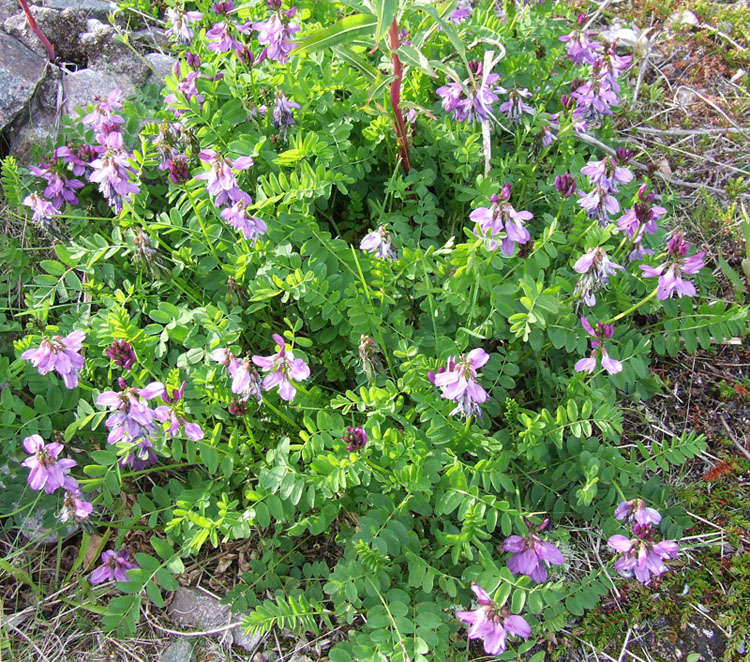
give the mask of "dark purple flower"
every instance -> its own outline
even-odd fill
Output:
[[[77,463],[71,459],[57,459],[63,449],[63,445],[56,442],[45,445],[44,441],[40,435],[35,434],[23,439],[24,449],[32,455],[22,462],[22,466],[29,468],[30,472],[27,481],[32,490],[44,490],[46,494],[51,494],[58,488],[64,486],[66,475]]]
[[[386,259],[397,260],[397,254],[392,245],[392,239],[390,234],[386,229],[384,225],[380,225],[377,230],[369,232],[362,240],[360,244],[360,249],[372,253],[379,259]]]
[[[575,178],[567,171],[562,175],[555,176],[555,186],[558,193],[564,198],[570,197],[577,189],[577,183]]]
[[[610,374],[616,374],[622,371],[622,363],[614,359],[610,358],[606,349],[603,344],[604,340],[611,339],[614,333],[614,326],[611,324],[606,324],[598,323],[596,331],[591,325],[585,316],[581,316],[581,324],[589,335],[593,336],[591,343],[593,351],[590,357],[581,359],[574,366],[575,371],[591,373],[595,370],[597,363],[597,358],[601,356],[601,366]]]
[[[657,299],[661,300],[670,299],[673,293],[677,293],[678,298],[685,296],[693,296],[697,293],[695,286],[682,278],[683,274],[691,275],[703,269],[705,252],[696,253],[694,256],[686,257],[691,245],[686,242],[681,232],[676,232],[669,238],[667,246],[667,252],[672,258],[657,267],[645,265],[639,265],[646,277],[658,277]]]
[[[130,370],[137,360],[135,353],[130,344],[124,340],[115,340],[105,352],[105,354],[117,365],[127,370]]]
[[[358,451],[365,447],[368,438],[365,430],[361,427],[350,427],[347,428],[346,434],[343,436],[343,440],[347,443],[347,450],[351,452]]]
[[[541,583],[546,581],[548,574],[546,568],[550,565],[561,565],[564,561],[563,555],[554,544],[542,541],[538,533],[545,529],[550,520],[546,520],[537,527],[526,521],[530,533],[525,537],[514,535],[505,539],[502,546],[504,550],[513,553],[507,564],[508,569],[514,574],[523,574],[529,576],[534,582]]]
[[[473,611],[457,611],[456,615],[459,620],[471,625],[468,632],[469,639],[483,639],[485,652],[489,655],[498,655],[506,650],[506,639],[508,634],[528,639],[531,633],[530,627],[524,618],[518,615],[511,615],[507,609],[500,610],[485,591],[478,584],[472,584],[472,590],[476,596],[479,604],[478,608]]]
[[[619,534],[611,536],[608,541],[608,547],[622,554],[614,564],[615,569],[622,575],[626,577],[634,577],[641,583],[648,584],[652,576],[659,576],[669,570],[662,561],[676,558],[678,551],[678,544],[674,541],[663,541],[659,543],[654,542],[652,524],[635,524],[633,530],[635,537],[631,539]]]
[[[278,385],[280,397],[286,401],[292,401],[296,393],[296,389],[290,380],[303,381],[310,377],[310,369],[303,359],[295,358],[293,352],[287,351],[284,339],[278,333],[271,336],[280,349],[277,353],[267,357],[256,355],[252,356],[252,361],[266,373],[262,383],[263,390],[270,390]]]
[[[110,580],[121,581],[128,581],[127,571],[131,569],[135,569],[139,567],[130,561],[128,551],[122,550],[117,553],[112,550],[106,550],[102,554],[100,558],[102,565],[93,572],[90,577],[91,584],[99,584]]]
[[[39,348],[26,350],[20,357],[25,360],[29,360],[42,376],[54,369],[62,377],[66,388],[71,389],[78,386],[78,374],[84,365],[84,360],[80,353],[85,335],[84,331],[74,331],[64,337],[55,335],[51,338],[44,337]]]
[[[489,395],[477,380],[477,371],[483,367],[489,359],[489,355],[481,348],[476,348],[467,354],[449,358],[446,367],[440,367],[437,373],[428,372],[428,377],[432,383],[440,389],[442,397],[458,404],[450,413],[451,416],[458,414],[465,417],[475,414],[481,418],[481,409],[479,405],[488,399]]]

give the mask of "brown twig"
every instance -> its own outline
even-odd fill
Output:
[[[398,146],[402,161],[402,166],[406,174],[411,168],[409,144],[406,133],[404,121],[400,106],[400,102],[403,71],[403,67],[397,52],[399,45],[399,30],[396,18],[395,17],[389,29],[391,56],[394,72],[394,79],[391,84],[390,99],[393,112]]]
[[[56,58],[54,48],[53,46],[46,36],[37,24],[31,12],[26,0],[18,0],[27,19],[30,28],[38,37],[46,49],[50,62],[54,62]]]

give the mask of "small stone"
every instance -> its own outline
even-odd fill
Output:
[[[18,13],[19,7],[17,0],[0,0],[0,23],[4,22],[8,18]]]
[[[0,133],[4,132],[12,124],[23,115],[37,87],[44,78],[46,66],[45,61],[24,45],[20,41],[9,35],[0,32]]]
[[[34,158],[34,148],[45,145],[45,140],[54,134],[56,116],[54,112],[41,110],[31,113],[28,123],[24,124],[11,138],[9,153],[14,156],[21,165],[29,165]]]
[[[85,29],[85,18],[69,10],[59,11],[45,7],[32,7],[31,12],[39,27],[54,47],[56,57],[63,61],[78,63],[82,61],[83,51],[79,36]],[[39,38],[31,29],[24,13],[17,13],[4,21],[4,30],[18,39],[41,57],[47,59],[47,52]]]
[[[193,650],[194,648],[194,642],[187,638],[182,638],[173,642],[160,656],[158,662],[193,662],[195,658]]]
[[[70,115],[75,115],[76,109],[80,107],[85,110],[89,103],[93,103],[95,95],[105,97],[115,89],[120,89],[126,97],[135,94],[135,87],[127,76],[89,69],[83,69],[67,75],[64,80],[65,98],[64,111]]]
[[[179,61],[171,56],[159,53],[151,53],[144,56],[153,69],[146,82],[146,85],[155,84],[161,87],[164,83],[164,79],[173,72],[173,67]]]
[[[37,505],[21,522],[19,529],[20,534],[26,539],[37,545],[47,546],[57,544],[59,539],[65,539],[76,533],[79,527],[77,524],[68,524],[61,528],[56,526],[55,529],[47,528],[44,524],[44,518],[50,512]]]
[[[139,55],[128,45],[119,40],[115,30],[112,26],[106,25],[95,19],[89,19],[86,26],[87,30],[81,37],[81,43],[86,54],[89,69],[128,76],[134,86],[139,87],[144,84],[150,72],[148,66]]]
[[[117,7],[116,3],[102,0],[33,0],[33,4],[39,4],[52,9],[62,10],[71,10],[85,19],[90,17],[102,20],[106,20],[109,13],[113,11]]]
[[[681,9],[672,14],[667,21],[667,25],[673,27],[693,27],[700,24],[700,20],[694,12],[688,9]]]
[[[616,43],[618,47],[621,47],[626,50],[635,50],[641,40],[641,31],[630,28],[621,27],[616,29],[601,31],[600,36],[610,43]]]

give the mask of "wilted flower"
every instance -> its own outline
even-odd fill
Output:
[[[608,545],[611,549],[622,553],[613,566],[622,575],[628,577],[635,577],[639,582],[646,584],[650,581],[651,575],[658,576],[669,570],[662,561],[676,558],[678,551],[678,543],[674,541],[663,541],[659,543],[654,542],[652,524],[635,524],[633,528],[634,538],[629,539],[622,535],[614,535],[609,538]]]
[[[112,550],[106,550],[102,554],[100,558],[102,565],[91,574],[90,580],[91,584],[99,584],[109,580],[122,581],[127,581],[127,570],[139,568],[138,566],[130,561],[128,551],[122,550],[117,553]]]
[[[592,306],[596,304],[596,298],[594,292],[608,284],[609,276],[624,268],[610,260],[605,250],[599,247],[588,250],[585,254],[578,259],[573,268],[577,273],[583,274],[576,286],[576,293],[581,294],[586,305]]]
[[[25,360],[29,360],[42,376],[54,369],[62,377],[66,388],[71,389],[78,386],[78,374],[84,365],[84,360],[80,353],[85,335],[84,331],[74,331],[64,337],[55,335],[51,338],[44,337],[39,348],[24,351],[20,357]]]
[[[541,583],[546,581],[548,575],[546,567],[550,565],[561,565],[564,561],[563,555],[554,544],[542,541],[538,534],[548,526],[549,518],[536,528],[528,519],[524,519],[529,529],[529,534],[525,537],[514,535],[505,539],[502,546],[504,550],[513,553],[507,564],[508,569],[514,574],[523,574],[529,576],[534,582]]]
[[[183,380],[180,389],[173,389],[171,397],[166,390],[162,393],[162,398],[166,405],[159,406],[155,410],[155,418],[161,422],[169,424],[166,430],[167,434],[173,438],[177,436],[182,429],[186,437],[194,441],[198,441],[202,439],[204,434],[200,426],[195,423],[187,421],[183,415],[184,410],[183,406],[178,404],[182,401],[185,388],[185,383]]]
[[[597,358],[601,356],[601,366],[610,374],[616,374],[622,371],[622,363],[609,357],[606,349],[603,344],[604,340],[612,338],[614,331],[614,326],[611,324],[606,324],[598,323],[596,331],[591,325],[585,316],[581,316],[581,323],[589,335],[593,336],[591,343],[593,351],[590,357],[581,359],[575,364],[574,369],[578,372],[586,372],[591,373],[595,370],[597,363]]]
[[[483,639],[485,652],[489,655],[498,655],[506,650],[506,638],[508,634],[528,639],[531,633],[530,627],[524,618],[518,615],[511,615],[507,609],[499,609],[486,592],[478,584],[472,584],[472,590],[476,596],[479,606],[475,611],[457,611],[456,617],[463,622],[471,625],[468,632],[469,639]]]
[[[343,440],[347,443],[347,450],[351,452],[361,450],[366,445],[368,437],[366,431],[361,427],[350,427],[347,428],[346,434],[343,436]]]
[[[124,340],[115,340],[105,352],[105,354],[117,365],[127,370],[130,370],[137,360],[135,353],[130,344],[130,343]]]
[[[280,348],[276,354],[266,357],[256,355],[252,356],[252,361],[266,373],[261,386],[266,390],[279,386],[279,395],[283,400],[292,401],[296,393],[296,389],[290,380],[303,381],[310,377],[310,369],[303,359],[295,358],[293,352],[287,351],[284,339],[279,334],[273,334],[272,338]]]
[[[26,451],[32,455],[22,462],[22,466],[29,468],[30,472],[27,481],[32,490],[43,490],[49,495],[64,485],[66,476],[72,467],[77,464],[73,459],[57,459],[63,449],[63,445],[56,442],[45,445],[44,441],[40,435],[34,434],[23,439],[23,445]]]
[[[452,113],[456,120],[472,122],[488,120],[492,110],[492,105],[499,100],[496,92],[505,91],[496,84],[500,77],[497,73],[489,73],[483,74],[481,62],[469,61],[471,76],[462,83],[453,81],[435,91],[442,99],[443,107],[446,113]]]
[[[468,416],[475,414],[481,417],[481,410],[479,405],[488,399],[489,395],[477,381],[477,371],[485,365],[489,359],[489,355],[481,348],[476,348],[467,354],[449,358],[446,367],[440,367],[437,374],[431,371],[428,374],[428,379],[441,390],[442,397],[458,404],[450,413],[451,416],[458,414]]]
[[[396,260],[397,254],[392,246],[392,239],[390,233],[387,231],[385,226],[381,224],[378,229],[370,232],[363,238],[360,244],[360,249],[374,253],[376,258]]]
[[[368,336],[363,334],[360,338],[360,343],[358,347],[359,354],[362,370],[370,381],[374,378],[375,372],[381,365],[378,357],[379,351],[376,344],[373,339]]]
[[[647,507],[642,499],[635,499],[630,501],[622,502],[616,508],[614,514],[615,519],[622,521],[632,517],[637,524],[645,525],[650,524],[658,526],[662,518],[659,512],[652,508]]]
[[[687,255],[691,245],[685,241],[682,232],[676,232],[669,238],[667,246],[667,253],[672,257],[668,261],[656,267],[645,265],[639,265],[646,277],[658,277],[657,299],[661,300],[670,299],[673,293],[677,293],[678,298],[684,296],[693,296],[697,293],[695,286],[688,281],[683,280],[682,275],[697,273],[704,265],[703,258],[706,252],[701,252],[689,257]]]
[[[533,214],[528,211],[518,211],[507,201],[510,196],[510,186],[506,185],[503,189],[500,196],[496,195],[491,195],[491,206],[478,208],[471,212],[470,219],[478,224],[481,231],[481,236],[490,236],[489,246],[491,250],[496,250],[498,246],[494,238],[502,232],[506,233],[500,245],[502,253],[507,256],[513,256],[516,244],[526,244],[530,239],[530,235],[523,222],[533,219]]]

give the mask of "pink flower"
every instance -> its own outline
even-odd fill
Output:
[[[113,444],[120,441],[135,442],[153,437],[158,431],[154,423],[156,412],[147,405],[147,401],[165,394],[165,386],[160,382],[153,382],[143,388],[128,388],[124,380],[120,379],[120,384],[123,389],[121,392],[107,391],[100,394],[97,399],[96,404],[114,408],[114,412],[110,414],[105,423],[106,427],[110,429],[106,442]]]
[[[491,198],[491,206],[478,208],[471,212],[470,219],[476,223],[481,231],[478,235],[490,237],[489,245],[491,250],[496,250],[498,246],[495,240],[496,236],[504,231],[505,235],[500,245],[502,253],[506,256],[513,256],[516,244],[526,244],[530,239],[530,234],[524,226],[525,222],[533,218],[533,213],[526,211],[516,211],[514,207],[507,202],[510,196],[510,186],[506,184],[500,196],[494,194]]]
[[[258,31],[258,42],[266,47],[266,53],[268,58],[283,63],[287,62],[289,58],[289,54],[297,45],[292,39],[292,35],[300,30],[299,25],[295,23],[282,21],[281,16],[277,13],[271,16],[271,18],[266,21],[257,22],[252,25],[253,29]],[[290,17],[295,14],[292,10]]]
[[[63,487],[65,490],[65,495],[63,501],[63,505],[58,517],[60,522],[65,523],[70,521],[79,522],[88,518],[93,510],[93,505],[89,502],[82,499],[82,495],[77,481],[70,476],[65,476]]]
[[[537,534],[545,528],[550,520],[546,519],[540,526],[535,527],[526,519],[530,531],[528,536],[522,537],[516,535],[510,536],[503,541],[503,549],[513,553],[507,564],[508,569],[514,574],[523,574],[529,576],[534,582],[541,583],[546,581],[548,574],[545,566],[554,565],[561,565],[564,561],[563,555],[554,544],[542,541]]]
[[[57,459],[63,449],[63,445],[56,442],[45,445],[44,441],[40,435],[35,434],[23,439],[23,445],[25,450],[32,455],[23,461],[21,465],[31,469],[27,481],[32,490],[43,490],[48,494],[52,494],[58,487],[63,487],[66,477],[72,467],[78,463],[71,459]]]
[[[101,558],[102,565],[93,572],[90,577],[91,584],[99,584],[109,580],[122,581],[128,581],[127,571],[131,569],[136,569],[140,567],[130,561],[128,551],[122,550],[117,553],[112,550],[107,550],[102,553]]]
[[[685,241],[681,232],[677,232],[668,240],[667,252],[671,255],[672,259],[656,267],[645,265],[639,265],[646,277],[658,277],[657,299],[662,300],[670,298],[676,292],[679,299],[683,296],[694,296],[697,292],[695,286],[682,278],[683,274],[695,274],[703,268],[705,252],[701,252],[689,257],[686,257],[691,245]]]
[[[58,336],[43,339],[41,345],[35,349],[29,349],[22,353],[21,358],[30,361],[38,370],[39,374],[44,375],[54,369],[62,377],[66,388],[71,389],[78,386],[78,374],[83,367],[84,360],[80,353],[85,335],[84,331],[74,331],[64,337]]]
[[[631,539],[619,534],[611,536],[608,541],[608,547],[622,554],[614,564],[615,569],[622,575],[628,577],[634,577],[643,584],[648,584],[652,576],[659,576],[669,570],[662,561],[676,558],[678,551],[678,544],[674,541],[663,541],[655,544],[653,537],[653,530],[651,524],[635,524],[633,530],[635,537]]]
[[[580,294],[587,305],[592,306],[596,304],[595,292],[608,284],[610,275],[614,274],[618,270],[623,270],[623,267],[610,260],[605,250],[599,247],[590,249],[578,259],[573,268],[577,273],[583,274],[576,286],[576,293]]]
[[[186,45],[190,44],[194,35],[194,31],[190,28],[189,23],[202,20],[203,16],[201,12],[195,11],[186,11],[181,7],[170,8],[166,10],[165,15],[170,27],[166,32],[166,36],[173,39],[178,43]]]
[[[155,418],[163,423],[169,424],[166,430],[169,436],[173,438],[177,436],[182,429],[186,437],[194,441],[198,441],[202,439],[204,434],[200,426],[194,423],[187,421],[183,415],[184,407],[177,404],[182,401],[186,384],[183,380],[180,389],[174,389],[171,397],[167,394],[166,389],[162,395],[162,399],[168,404],[158,407],[154,410]]]
[[[479,405],[488,399],[489,395],[477,381],[477,371],[487,363],[489,356],[482,348],[476,348],[464,356],[452,357],[448,359],[447,367],[440,367],[437,374],[430,371],[427,378],[441,390],[442,397],[457,403],[456,408],[450,412],[451,416],[458,414],[468,416],[475,414],[481,417],[481,409]]]
[[[603,368],[610,374],[616,374],[622,371],[622,363],[609,357],[606,349],[603,345],[604,340],[612,338],[614,331],[614,326],[610,324],[606,324],[598,323],[597,330],[592,327],[585,316],[581,316],[581,323],[588,334],[594,337],[591,343],[593,351],[590,357],[581,359],[574,366],[575,371],[592,373],[595,369],[597,364],[597,358],[601,355],[601,363]]]
[[[498,610],[496,605],[485,591],[478,584],[472,584],[472,590],[476,596],[479,604],[478,608],[473,611],[457,611],[456,615],[459,620],[470,625],[468,633],[469,639],[483,639],[485,652],[489,655],[498,655],[506,650],[506,638],[508,634],[515,635],[525,639],[529,638],[531,631],[530,627],[524,618],[518,615],[511,615],[507,609]]]
[[[280,349],[276,354],[266,357],[255,355],[252,358],[253,363],[267,373],[263,380],[262,385],[263,390],[269,390],[279,385],[279,396],[286,401],[293,401],[297,390],[289,380],[303,381],[309,378],[310,372],[308,365],[301,359],[295,358],[292,352],[286,350],[285,341],[280,335],[274,333],[272,337]]]
[[[211,149],[205,149],[199,153],[199,159],[211,165],[211,169],[196,176],[195,179],[207,180],[207,190],[214,199],[217,206],[221,206],[228,202],[234,202],[242,199],[242,193],[239,188],[233,170],[244,170],[250,168],[253,164],[253,159],[248,156],[243,156],[233,160],[226,158],[221,154]]]
[[[392,245],[392,239],[390,234],[386,229],[384,225],[380,225],[377,230],[369,232],[362,240],[360,244],[360,249],[372,253],[379,259],[386,259],[397,260],[397,254]]]
[[[622,521],[632,517],[637,524],[645,525],[650,524],[658,526],[662,518],[657,510],[647,507],[641,499],[635,499],[630,501],[622,502],[616,508],[614,514],[615,519]]]
[[[258,237],[266,233],[268,228],[262,219],[247,214],[247,208],[252,202],[250,196],[243,192],[235,193],[236,197],[233,205],[221,211],[221,217],[225,219],[229,225],[239,230],[244,238],[255,243]]]

